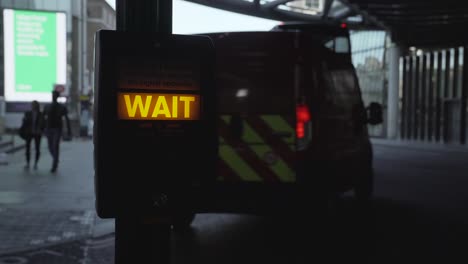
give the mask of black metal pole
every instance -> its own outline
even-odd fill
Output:
[[[466,144],[466,140],[467,120],[467,109],[468,87],[468,46],[463,47],[463,70],[462,74],[463,74],[461,97],[461,112],[460,116],[461,121],[460,128],[460,140],[461,144]]]
[[[148,217],[136,215],[121,215],[116,217],[115,242],[115,264],[122,264],[146,263],[151,264],[169,264],[171,261],[171,228],[169,218],[165,218],[149,216]],[[142,32],[150,34],[172,34],[172,0],[116,0],[117,30],[125,32]]]
[[[414,94],[413,92],[414,98],[414,123],[413,138],[417,140],[419,139],[420,119],[420,113],[421,108],[420,99],[420,69],[421,63],[420,56],[416,55],[418,56],[415,56],[415,62],[414,89]]]
[[[429,63],[429,74],[428,79],[429,77],[428,98],[428,104],[427,108],[428,116],[428,137],[429,141],[433,140],[434,131],[433,133],[434,125],[434,52],[430,52]]]
[[[451,58],[451,53],[450,49],[447,49],[445,52],[445,80],[444,95],[445,99],[448,99],[450,96],[450,76]]]
[[[403,60],[402,69],[403,67],[402,74],[403,72],[402,81],[402,98],[401,117],[400,134],[402,139],[405,139],[407,136],[407,126],[408,98],[408,85],[407,83],[408,79],[408,75],[407,68],[408,58],[404,56]]]
[[[440,141],[441,135],[441,114],[442,108],[441,104],[442,92],[442,60],[443,56],[441,51],[437,51],[437,71],[436,75],[437,77],[435,93],[436,101],[435,100],[436,106],[435,127],[435,139],[437,142]]]
[[[427,97],[426,99],[427,89],[427,84],[426,79],[427,81],[427,74],[426,76],[427,70],[427,55],[423,53],[422,57],[421,74],[421,90],[420,111],[420,136],[421,140],[425,140],[426,138],[426,103]]]
[[[448,110],[449,105],[447,100],[449,99],[450,95],[450,67],[451,55],[451,51],[452,50],[448,49],[445,52],[445,85],[444,89],[443,110],[443,131],[443,135],[442,137],[444,142],[447,143],[449,139],[449,119],[448,121],[449,113],[449,108]]]
[[[413,99],[414,89],[414,58],[415,57],[410,55],[409,57],[408,70],[408,76],[407,99],[408,104],[407,109],[407,129],[406,131],[408,140],[413,138],[413,130],[414,118],[415,112]]]
[[[457,98],[458,96],[458,88],[459,84],[458,81],[459,75],[458,77],[459,71],[459,49],[457,46],[454,50],[454,63],[453,70],[452,93],[452,98]]]

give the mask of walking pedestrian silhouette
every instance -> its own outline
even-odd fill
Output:
[[[63,127],[63,119],[65,119],[67,128],[68,137],[71,138],[71,134],[70,123],[68,116],[68,112],[67,108],[58,102],[58,98],[60,94],[58,91],[52,91],[52,103],[46,107],[44,111],[45,125],[45,132],[47,137],[48,143],[48,147],[49,151],[52,156],[53,160],[51,171],[53,173],[55,173],[57,169],[59,161],[60,143],[62,135]]]
[[[40,110],[40,104],[36,101],[32,101],[31,106],[31,110],[25,112],[22,123],[21,132],[23,138],[26,142],[26,148],[25,152],[26,158],[26,162],[25,169],[30,169],[30,164],[31,142],[34,141],[35,148],[35,152],[34,169],[37,169],[37,165],[40,157],[40,146],[44,125],[43,113]]]

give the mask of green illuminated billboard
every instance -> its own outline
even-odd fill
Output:
[[[56,84],[66,85],[66,17],[64,13],[38,11],[5,9],[3,12],[4,20],[4,54],[5,62],[4,66],[5,72],[5,100],[18,102],[35,100],[43,102],[51,102],[51,97],[50,93]]]

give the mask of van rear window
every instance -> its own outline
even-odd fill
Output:
[[[357,82],[356,78],[352,69],[329,69],[324,71],[324,79],[326,88],[325,91],[325,103],[329,106],[328,111],[337,112],[347,112],[353,109],[355,105],[360,103],[360,95],[359,86]]]
[[[219,101],[218,106],[221,113],[233,113],[241,111],[268,114],[294,112],[295,107],[294,92],[295,87],[294,74],[295,57],[290,55],[294,52],[294,34],[275,34],[258,32],[254,34],[246,34],[238,33],[212,36],[216,49],[217,65],[216,82]]]
[[[218,88],[219,110],[224,113],[229,113],[243,111],[251,113],[281,113],[290,111],[294,111],[294,85],[293,74],[285,69],[282,71],[276,71],[265,69],[252,76],[245,76],[243,72],[245,68],[240,67],[238,72],[220,72],[216,81]]]

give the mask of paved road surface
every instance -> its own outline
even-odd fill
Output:
[[[307,219],[290,216],[270,218],[240,215],[218,214],[202,214],[197,216],[190,230],[173,234],[173,258],[175,263],[310,263],[325,255],[328,261],[319,263],[342,263],[349,260],[357,263],[467,263],[468,207],[468,150],[463,148],[447,148],[391,144],[379,141],[375,144],[376,194],[373,210],[365,214],[359,212],[348,194],[338,201],[326,217],[326,225],[315,226],[316,218]],[[98,220],[93,212],[91,144],[84,141],[65,144],[63,166],[58,175],[49,175],[46,171],[47,160],[44,160],[44,171],[26,173],[20,171],[20,164],[0,168],[0,176],[10,180],[2,180],[0,188],[0,238],[22,235],[26,232],[43,234],[35,239],[43,242],[35,245],[30,238],[27,247],[8,250],[0,251],[0,263],[112,263],[114,239],[112,232],[112,222]],[[41,232],[33,231],[43,226],[50,226],[50,220],[36,220],[46,218],[41,212],[56,216],[55,228],[45,229]],[[35,228],[32,223],[40,221]],[[63,223],[63,228],[59,229],[59,223]],[[16,178],[10,177],[17,172]]]

